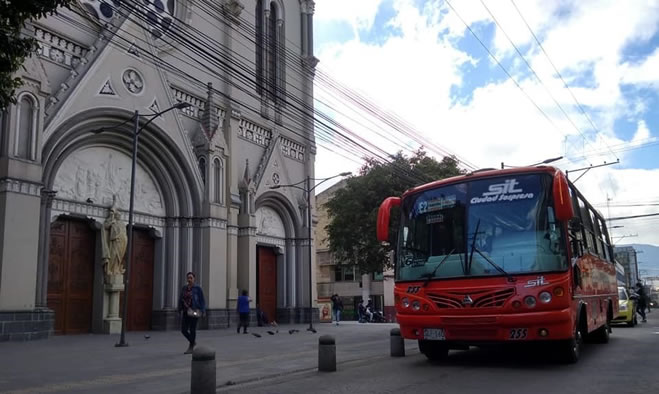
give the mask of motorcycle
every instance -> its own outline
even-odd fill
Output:
[[[382,311],[379,311],[375,310],[374,312],[373,310],[372,322],[379,323],[385,323],[386,321],[386,320]]]

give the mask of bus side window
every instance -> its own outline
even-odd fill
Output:
[[[596,254],[597,250],[595,243],[595,238],[593,233],[593,229],[592,218],[590,214],[589,209],[586,205],[583,199],[580,197],[578,198],[579,204],[581,217],[582,221],[582,226],[586,243],[586,247],[589,252]]]
[[[583,254],[583,239],[582,224],[580,216],[580,211],[578,208],[577,196],[572,187],[569,188],[572,199],[574,207],[575,216],[568,224],[568,233],[573,257],[581,257]]]
[[[607,228],[605,222],[603,218],[599,218],[601,240],[603,248],[605,259],[613,263],[614,259],[611,253],[611,247]]]

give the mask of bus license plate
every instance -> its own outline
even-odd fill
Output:
[[[425,328],[423,332],[425,341],[426,340],[446,340],[445,336],[445,332],[443,328]]]
[[[528,329],[526,328],[512,328],[514,329],[510,329],[509,335],[509,339],[512,340],[521,340],[526,338],[527,337]]]

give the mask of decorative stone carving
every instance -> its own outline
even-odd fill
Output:
[[[258,145],[264,146],[268,146],[272,137],[272,132],[245,119],[241,119],[239,124],[238,131],[238,135],[243,138],[249,141]]]
[[[240,1],[236,0],[227,0],[225,3],[224,8],[227,13],[233,18],[237,19],[240,15],[244,8],[244,6]]]
[[[39,27],[35,27],[35,37],[38,42],[38,46],[37,53],[42,56],[62,65],[75,68],[80,62],[82,57],[84,57],[88,51],[79,44],[73,42],[58,35],[45,30]]]
[[[53,190],[58,191],[58,199],[85,202],[89,199],[95,204],[108,206],[112,204],[115,194],[117,206],[124,211],[129,209],[131,158],[117,150],[101,147],[90,147],[73,153],[65,159],[59,169],[54,181]],[[165,215],[165,211],[160,193],[154,181],[144,169],[138,165],[136,171],[135,211],[161,217]]]
[[[126,52],[138,58],[141,58],[138,47],[137,46],[135,42],[134,41]]]
[[[110,22],[115,15],[115,9],[119,7],[121,2],[118,0],[107,1],[101,0],[83,0],[82,2],[87,11],[93,16],[97,19],[102,22]]]
[[[99,92],[100,95],[108,95],[112,96],[116,95],[116,94],[111,84],[111,82],[109,78],[104,84]]]
[[[109,278],[114,275],[122,275],[125,270],[123,266],[123,260],[126,249],[127,243],[126,225],[121,220],[121,215],[116,205],[116,200],[115,200],[103,225],[102,234],[102,258],[105,275]],[[111,281],[107,278],[106,282]]]
[[[282,137],[281,140],[281,151],[283,155],[296,160],[303,162],[305,157],[305,148],[304,146],[289,139]]]
[[[154,113],[159,113],[160,111],[160,109],[156,99],[154,98],[153,102],[152,103],[149,107],[149,111],[150,110]]]
[[[269,207],[260,207],[256,212],[257,234],[281,238],[285,238],[286,234],[284,223],[278,213],[273,209]]]
[[[176,11],[177,1],[175,0],[142,0],[143,3],[144,13],[153,37],[155,38],[159,38],[168,31],[171,26]]]
[[[140,74],[136,71],[132,69],[128,69],[124,71],[122,78],[124,84],[128,91],[134,94],[138,94],[142,92],[144,85],[143,80]]]

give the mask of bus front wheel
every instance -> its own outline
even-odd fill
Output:
[[[583,344],[583,336],[581,331],[578,325],[576,325],[574,334],[572,338],[564,342],[563,347],[564,347],[563,351],[564,357],[565,362],[572,364],[577,363],[579,359]]]
[[[420,352],[424,354],[428,359],[432,361],[437,361],[444,360],[448,357],[449,350],[448,346],[444,343],[439,341],[418,340]]]

